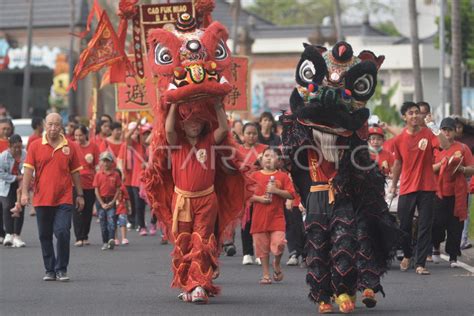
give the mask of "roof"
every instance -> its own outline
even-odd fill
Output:
[[[251,32],[253,37],[257,39],[260,38],[285,38],[304,37],[308,37],[316,31],[316,26],[312,25],[282,26],[270,25],[272,26],[262,25],[256,25],[255,27]],[[342,29],[344,36],[386,36],[388,35],[374,28],[365,22],[361,24],[347,25],[342,25]],[[321,25],[319,28],[322,36],[329,37],[335,34],[335,31],[332,25],[326,26]]]
[[[70,1],[60,0],[31,0],[33,3],[33,28],[59,27],[66,27],[70,25]],[[29,0],[0,0],[0,30],[11,29],[26,28],[28,24]],[[76,25],[85,25],[87,20],[88,10],[87,0],[75,0],[75,21]]]
[[[436,39],[437,35],[437,33],[435,33],[430,36],[424,38],[420,38],[419,41],[420,44],[427,44],[434,43]],[[401,39],[393,43],[395,45],[403,44],[407,44],[411,43],[411,39],[408,37],[402,37]]]

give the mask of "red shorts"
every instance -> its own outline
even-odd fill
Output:
[[[255,254],[256,258],[260,258],[268,256],[270,252],[275,256],[280,255],[283,253],[285,246],[287,242],[285,238],[285,232],[281,231],[275,231],[271,232],[267,232],[257,233],[252,234],[254,244]]]

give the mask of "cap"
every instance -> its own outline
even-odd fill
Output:
[[[114,161],[113,157],[111,153],[107,151],[105,151],[100,154],[100,160],[105,160]]]
[[[383,137],[385,136],[384,133],[383,129],[381,127],[377,126],[371,126],[373,127],[369,127],[368,135],[371,136],[369,135],[375,134],[379,135]]]
[[[153,127],[150,123],[146,123],[142,125],[141,124],[140,131],[142,134],[147,132],[151,132]]]
[[[450,117],[447,117],[442,120],[440,125],[440,129],[446,129],[446,128],[450,129],[455,130],[456,124],[455,119]]]

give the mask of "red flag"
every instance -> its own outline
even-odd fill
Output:
[[[95,72],[101,69],[102,67],[111,65],[122,62],[127,63],[128,61],[124,51],[120,44],[117,36],[105,11],[103,11],[95,33],[93,37],[88,44],[88,46],[80,55],[79,61],[74,70],[74,77],[68,89],[72,88],[77,90],[77,81],[82,79],[91,72]]]

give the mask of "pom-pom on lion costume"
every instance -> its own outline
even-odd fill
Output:
[[[176,131],[180,139],[185,140],[185,135],[180,123],[190,120],[198,120],[206,122],[205,130],[212,132],[218,127],[215,106],[231,90],[230,79],[231,54],[226,44],[228,33],[224,26],[218,22],[211,22],[210,13],[214,6],[214,1],[195,1],[196,17],[186,13],[181,14],[176,24],[166,26],[162,29],[151,30],[148,36],[148,77],[155,79],[159,100],[154,108],[155,120],[148,168],[145,173],[144,180],[147,192],[154,214],[165,224],[169,238],[175,243],[172,268],[174,273],[172,286],[181,288],[184,292],[181,298],[185,301],[195,286],[200,286],[210,295],[218,294],[218,288],[212,284],[212,276],[217,268],[218,249],[226,226],[240,216],[247,200],[251,195],[246,169],[230,134],[211,153],[207,153],[207,159],[214,159],[216,171],[214,186],[219,209],[216,223],[210,223],[214,232],[208,240],[189,234],[176,234],[177,216],[172,208],[172,200],[175,189],[172,173],[171,152],[166,140],[165,123],[171,104],[177,104]]]
[[[345,313],[354,311],[354,301],[357,289],[363,291],[363,302],[369,307],[375,306],[375,292],[383,291],[379,278],[386,272],[393,255],[394,247],[400,234],[384,200],[384,178],[374,162],[370,160],[367,144],[369,110],[363,106],[373,94],[377,83],[377,72],[385,57],[376,57],[371,51],[364,51],[355,57],[352,48],[347,42],[339,42],[329,51],[320,46],[304,44],[304,50],[296,70],[297,85],[290,98],[291,114],[282,115],[283,131],[282,140],[291,163],[292,177],[307,210],[305,225],[307,240],[306,246],[308,270],[306,280],[310,287],[310,299],[318,303],[320,312],[325,313],[332,310],[331,301],[334,295],[341,311]]]

